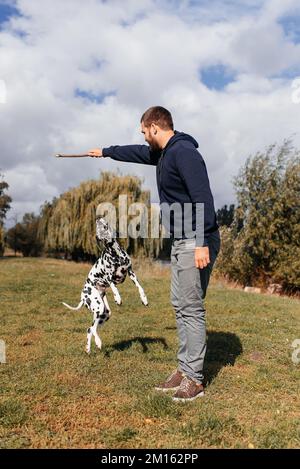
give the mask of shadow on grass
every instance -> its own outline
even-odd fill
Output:
[[[11,260],[20,259],[24,259],[24,257],[23,256],[15,255],[17,256],[13,255],[3,255],[5,256],[0,256],[0,261],[3,260]]]
[[[233,366],[237,358],[243,351],[241,341],[237,335],[229,332],[224,332],[208,331],[207,346],[207,351],[204,365],[205,385],[209,384],[218,374],[223,367],[228,365]],[[123,351],[128,349],[138,342],[141,345],[143,354],[149,352],[149,346],[156,344],[160,344],[164,350],[168,350],[169,346],[164,338],[142,337],[135,337],[131,339],[118,342],[108,347],[104,353],[104,356],[109,358],[114,351]]]
[[[160,344],[162,345],[164,350],[167,350],[169,348],[164,338],[142,337],[136,337],[131,339],[118,342],[107,348],[107,349],[104,354],[106,357],[110,357],[111,353],[115,351],[123,351],[130,348],[133,344],[138,343],[142,346],[142,351],[143,353],[147,353],[149,349],[149,345],[156,344]]]
[[[244,351],[239,337],[235,334],[227,332],[222,332],[208,331],[207,347],[207,351],[204,364],[205,385],[209,384],[218,374],[223,367],[229,365],[234,366],[237,357]]]

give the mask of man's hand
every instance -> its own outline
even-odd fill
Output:
[[[195,264],[196,268],[204,269],[210,262],[209,253],[209,248],[207,247],[196,247],[195,250]]]
[[[98,158],[103,157],[102,150],[103,149],[96,148],[91,150],[86,153],[91,157]]]

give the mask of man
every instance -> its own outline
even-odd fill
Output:
[[[171,217],[169,229],[172,239],[171,262],[171,301],[175,311],[179,342],[178,359],[178,367],[166,380],[154,389],[161,391],[176,391],[173,397],[174,401],[190,401],[204,395],[203,378],[203,364],[206,351],[206,332],[204,300],[212,268],[220,249],[220,238],[216,216],[205,163],[197,149],[199,144],[190,136],[174,130],[172,117],[169,111],[158,105],[147,110],[141,118],[141,130],[148,145],[113,146],[101,149],[96,148],[87,153],[92,157],[109,157],[118,161],[131,162],[157,166],[157,183],[163,215],[166,219],[166,206],[192,207],[189,213],[193,234],[186,235],[185,231],[181,230],[182,235],[178,236],[178,221],[182,215],[184,224],[184,209],[179,216]],[[198,237],[197,210],[199,203],[204,209],[204,226],[201,226],[203,233]]]

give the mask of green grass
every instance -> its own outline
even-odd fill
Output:
[[[102,352],[93,347],[90,356],[85,355],[86,328],[91,324],[91,314],[84,308],[77,312],[68,310],[61,305],[62,300],[74,306],[78,303],[82,286],[90,266],[51,259],[4,258],[0,260],[1,329],[0,339],[5,339],[7,363],[0,366],[0,448],[249,448],[294,448],[300,446],[299,404],[299,366],[292,363],[292,342],[300,336],[300,301],[290,298],[251,294],[230,288],[213,278],[206,297],[208,348],[205,367],[206,393],[204,398],[185,404],[173,402],[169,396],[156,393],[152,387],[167,376],[176,366],[177,341],[175,319],[169,300],[169,270],[139,265],[137,272],[151,304],[146,308],[141,304],[137,290],[128,278],[119,288],[123,301],[122,307],[115,305],[110,291],[108,295],[113,317],[100,330],[103,346]]]

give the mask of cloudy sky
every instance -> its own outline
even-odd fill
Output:
[[[7,227],[11,225],[16,214],[19,220],[26,211],[38,212],[42,203],[89,178],[97,178],[101,170],[114,170],[141,175],[144,179],[144,187],[151,189],[153,203],[158,201],[155,183],[155,168],[142,165],[121,164],[108,159],[57,160],[52,156],[58,152],[81,152],[94,147],[144,142],[139,130],[139,119],[144,110],[152,105],[162,105],[172,111],[176,130],[188,132],[197,139],[208,169],[216,209],[235,201],[231,180],[247,157],[273,143],[292,136],[300,149],[300,0],[84,0],[0,0],[0,171],[10,186],[13,208],[8,215]]]

